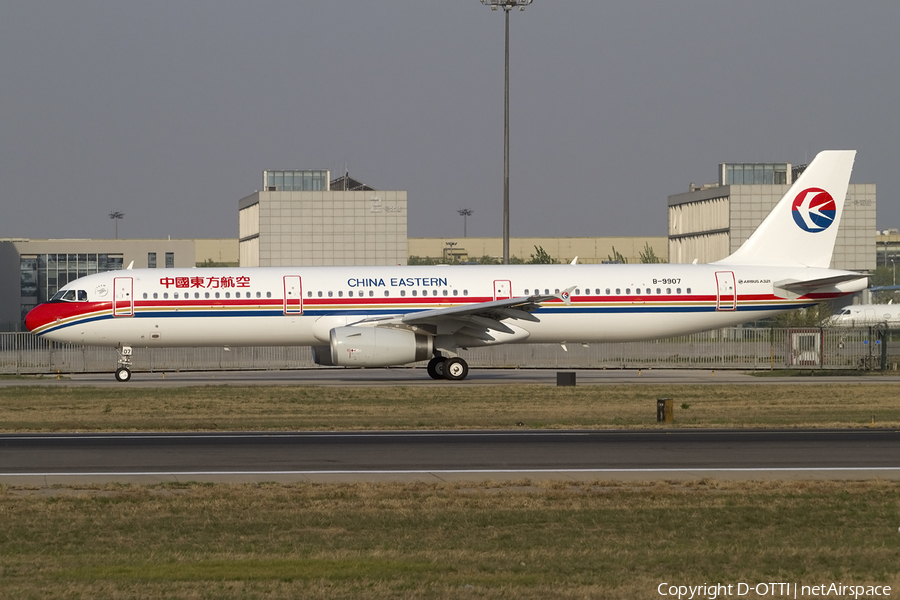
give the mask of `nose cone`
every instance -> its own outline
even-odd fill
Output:
[[[57,317],[53,304],[44,303],[37,306],[29,312],[26,316],[25,322],[27,329],[33,333],[39,333],[39,330],[47,325],[56,321]]]

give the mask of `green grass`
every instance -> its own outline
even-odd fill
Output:
[[[663,397],[675,399],[675,427],[861,427],[873,425],[889,427],[900,426],[900,383],[871,383],[821,384],[812,382],[801,384],[606,385],[600,386],[554,387],[529,385],[489,386],[382,387],[374,388],[352,387],[277,386],[265,387],[214,386],[175,388],[70,387],[16,386],[0,388],[0,431],[265,430],[482,429],[535,428],[639,428],[656,426],[656,399]]]
[[[109,486],[54,490],[0,489],[0,587],[4,598],[520,598],[654,598],[658,583],[767,581],[867,583],[900,587],[900,486],[886,482],[717,483],[709,480],[691,483],[514,483],[485,486],[406,484],[353,484]]]

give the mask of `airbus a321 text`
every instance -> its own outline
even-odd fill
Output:
[[[26,326],[35,334],[53,341],[118,348],[117,380],[130,380],[132,347],[298,345],[311,346],[316,364],[356,367],[382,367],[428,360],[428,374],[435,379],[461,380],[467,376],[468,366],[458,350],[499,344],[616,342],[666,337],[739,324],[835,298],[866,288],[865,275],[829,268],[854,158],[855,151],[826,151],[817,156],[753,234],[736,252],[721,261],[705,264],[332,267],[185,269],[137,269],[93,274],[68,283],[48,302],[35,307],[26,317]]]

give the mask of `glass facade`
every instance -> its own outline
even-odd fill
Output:
[[[157,256],[156,252],[149,252],[148,255],[147,264],[148,268],[157,268]]]
[[[175,268],[174,252],[165,252],[165,268]]]
[[[263,183],[265,191],[329,191],[329,170],[289,170],[269,171],[263,171]]]
[[[78,253],[80,254],[41,254],[21,255],[20,260],[20,285],[23,310],[23,314],[39,303],[46,302],[62,287],[69,282],[84,276],[95,273],[123,269],[123,254],[113,254]]]
[[[789,165],[785,163],[766,164],[754,163],[741,163],[739,164],[724,164],[724,178],[723,185],[785,185],[789,183],[788,178]]]

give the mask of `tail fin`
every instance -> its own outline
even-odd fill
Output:
[[[738,265],[801,266],[826,268],[830,265],[856,151],[824,151],[819,153],[745,243],[730,256],[713,264]]]

